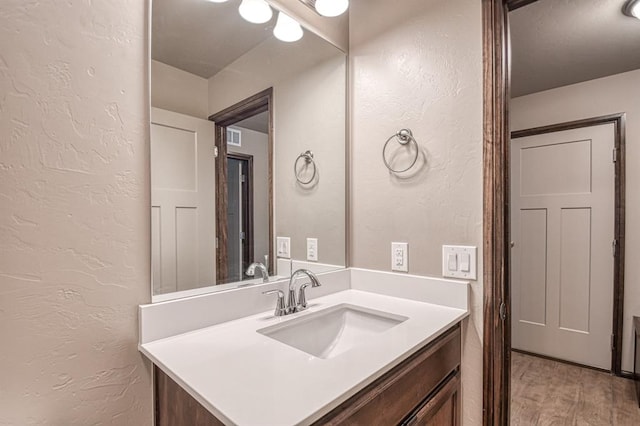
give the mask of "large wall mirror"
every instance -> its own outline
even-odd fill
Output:
[[[291,269],[303,267],[319,273],[346,267],[346,57],[345,53],[310,30],[303,28],[301,39],[290,43],[273,36],[280,12],[272,6],[272,18],[262,24],[249,23],[239,15],[240,0],[218,3],[206,0],[152,0],[151,70],[151,151],[152,293],[154,302],[261,283],[266,269],[270,280],[289,276]]]

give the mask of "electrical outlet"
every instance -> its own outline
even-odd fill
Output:
[[[391,268],[393,271],[408,272],[408,243],[396,242],[391,242]]]
[[[291,242],[289,237],[277,237],[276,245],[277,247],[277,257],[291,259]]]
[[[307,238],[307,260],[310,261],[318,261],[318,239],[316,238]]]

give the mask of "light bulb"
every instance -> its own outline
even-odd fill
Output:
[[[242,0],[238,10],[241,16],[250,23],[261,24],[268,22],[272,17],[273,13],[271,8],[265,0]]]
[[[299,23],[289,16],[282,12],[279,13],[276,25],[273,31],[274,36],[280,40],[286,42],[293,42],[297,41],[301,39],[303,35],[303,31]]]
[[[328,17],[333,17],[338,16],[345,12],[348,8],[349,4],[349,0],[316,0],[315,5],[317,12],[321,15]]]
[[[638,0],[628,0],[625,5],[623,9],[623,13],[628,16],[631,17],[635,18],[640,19],[640,1]]]

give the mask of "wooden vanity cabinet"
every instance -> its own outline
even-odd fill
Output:
[[[317,421],[314,425],[408,425],[451,426],[459,425],[461,337],[460,326],[456,325],[444,334],[339,406]]]
[[[369,426],[373,425],[434,426],[458,426],[460,422],[460,379],[461,335],[459,323],[444,334],[318,420],[314,425],[356,425]],[[156,410],[156,426],[215,426],[223,424],[218,420],[159,369],[155,366]]]

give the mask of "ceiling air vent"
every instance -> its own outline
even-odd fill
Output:
[[[227,144],[240,147],[241,145],[241,130],[237,129],[229,128],[227,128]]]

